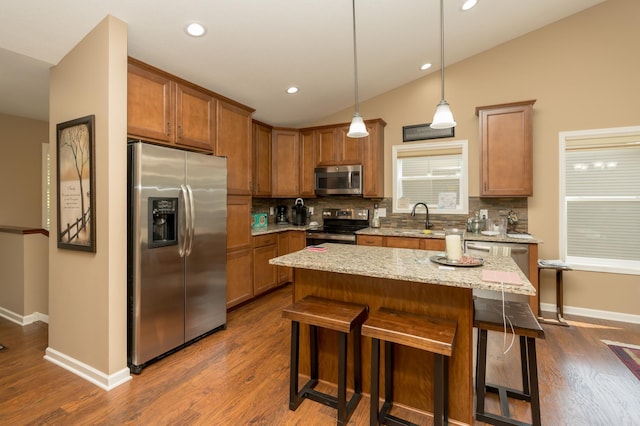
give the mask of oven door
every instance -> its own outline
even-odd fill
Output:
[[[307,232],[306,237],[306,246],[317,245],[324,243],[351,244],[354,245],[356,244],[356,238],[355,234],[337,234],[321,232]]]

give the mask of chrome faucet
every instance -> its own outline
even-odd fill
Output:
[[[416,203],[413,207],[411,214],[411,216],[415,216],[415,211],[417,206],[421,205],[425,207],[426,211],[426,216],[425,229],[429,229],[434,225],[429,222],[429,211],[428,207],[426,203],[420,202],[421,203]]]

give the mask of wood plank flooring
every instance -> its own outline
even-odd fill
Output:
[[[290,322],[281,318],[281,309],[291,302],[291,286],[286,286],[230,313],[227,330],[216,333],[148,367],[130,381],[108,392],[43,359],[47,343],[47,324],[37,323],[22,327],[0,317],[0,343],[8,348],[0,351],[0,425],[330,425],[335,424],[335,410],[307,400],[295,412],[288,410],[288,391]],[[538,359],[541,395],[542,421],[543,425],[640,425],[640,383],[599,339],[606,339],[640,345],[640,325],[568,317],[570,328],[545,325],[546,339],[538,341]],[[488,379],[520,387],[517,358],[519,351],[516,343],[509,353],[502,355],[503,334],[490,332]],[[349,425],[369,425],[368,400],[366,396],[360,403]],[[431,420],[424,415],[399,408],[397,414],[422,425],[431,425]],[[514,402],[511,406],[512,413],[522,420],[529,421],[528,405]],[[487,402],[488,410],[498,410],[494,399]]]

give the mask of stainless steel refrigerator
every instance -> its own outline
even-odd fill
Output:
[[[131,372],[138,373],[148,364],[212,332],[226,327],[226,159],[219,157],[153,145],[139,141],[129,141],[128,147],[128,362]]]

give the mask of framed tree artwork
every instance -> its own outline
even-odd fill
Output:
[[[58,248],[92,252],[96,252],[95,197],[95,180],[94,139],[95,115],[88,116],[57,124],[57,215],[58,235],[57,244]]]

